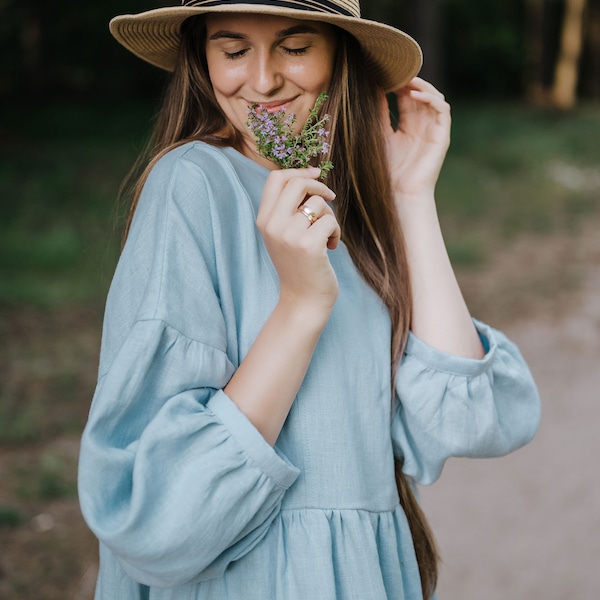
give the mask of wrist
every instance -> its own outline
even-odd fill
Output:
[[[437,219],[437,207],[433,190],[418,192],[401,192],[394,194],[394,201],[398,215],[402,223],[415,219],[431,218],[433,217]]]
[[[313,333],[319,335],[327,323],[329,319],[333,306],[329,298],[300,298],[294,295],[282,293],[278,303],[274,311],[277,315],[278,320],[293,328],[297,328],[308,333]]]

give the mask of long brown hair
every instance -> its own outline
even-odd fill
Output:
[[[336,193],[336,214],[342,230],[342,237],[358,270],[382,299],[389,311],[392,323],[392,344],[391,349],[392,385],[406,345],[412,309],[412,299],[404,239],[393,200],[382,132],[381,111],[381,91],[371,69],[364,68],[365,61],[358,43],[352,36],[340,32],[338,39],[338,51],[327,105],[323,108],[331,115],[332,129],[331,159],[335,167],[329,174],[327,183]],[[429,525],[402,470],[402,462],[395,460],[395,474],[400,500],[408,520],[419,566],[424,598],[429,598],[434,594],[437,582],[438,551]]]
[[[392,342],[391,349],[392,383],[403,354],[409,332],[412,303],[408,266],[403,235],[393,201],[385,152],[380,114],[381,91],[371,70],[364,68],[365,58],[357,41],[343,30],[337,30],[338,45],[328,100],[321,110],[331,115],[331,159],[335,166],[328,176],[327,184],[336,192],[336,214],[342,230],[342,237],[357,268],[367,282],[379,295],[389,311],[392,324]],[[206,35],[203,17],[192,17],[182,24],[182,42],[177,67],[169,83],[147,152],[140,158],[132,192],[133,198],[125,232],[126,236],[143,186],[151,169],[159,158],[175,147],[192,140],[201,140],[214,145],[240,147],[240,134],[229,125],[216,100],[210,81],[204,53]],[[438,553],[432,533],[399,462],[395,462],[395,474],[400,500],[408,520],[419,566],[424,599],[433,596],[437,581]]]

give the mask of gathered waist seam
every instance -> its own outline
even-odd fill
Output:
[[[280,510],[281,513],[286,512],[303,512],[307,511],[322,512],[362,512],[376,514],[382,514],[395,512],[398,508],[402,508],[399,503],[390,508],[381,510],[377,509],[371,509],[360,507],[346,507],[342,508],[336,507],[315,507],[311,506],[303,507],[282,507]]]

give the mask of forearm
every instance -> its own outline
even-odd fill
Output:
[[[329,317],[329,310],[312,308],[307,304],[298,306],[280,301],[267,321],[244,359],[225,388],[225,392],[240,409],[263,436],[269,444],[274,445],[304,378],[320,335]]]
[[[432,194],[425,197],[398,198],[396,203],[405,238],[410,275],[413,304],[411,323],[411,329],[416,336],[434,348],[453,355],[471,358],[481,358],[484,352],[450,262],[441,231],[434,198]]]

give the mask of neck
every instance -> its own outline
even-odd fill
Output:
[[[259,153],[253,140],[248,140],[244,135],[239,148],[235,148],[245,156],[260,165],[272,171],[280,169],[280,166],[263,156]]]

